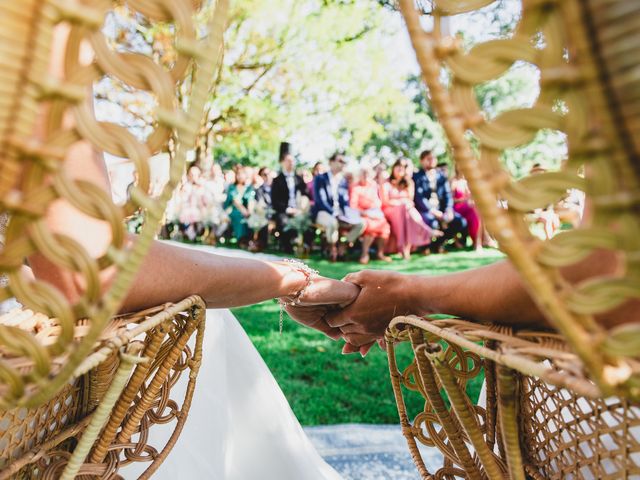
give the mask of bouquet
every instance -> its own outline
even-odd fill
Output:
[[[297,256],[302,257],[304,256],[304,232],[311,228],[313,224],[310,213],[311,205],[309,198],[298,193],[296,199],[296,206],[298,213],[290,218],[287,224],[284,228],[285,231],[293,230],[297,231],[297,235],[295,242],[299,251]]]
[[[258,231],[267,226],[269,222],[270,213],[270,208],[268,208],[264,202],[261,200],[257,203],[256,203],[250,215],[246,221],[248,227],[253,230]]]

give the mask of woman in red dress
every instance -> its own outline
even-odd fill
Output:
[[[424,223],[420,214],[414,206],[414,186],[413,181],[407,174],[408,159],[400,158],[393,164],[390,177],[381,190],[382,208],[385,216],[391,226],[392,235],[395,240],[396,248],[401,254],[404,259],[409,259],[412,251],[416,247],[428,245],[431,241],[432,237],[442,235],[441,231],[432,229]]]
[[[372,245],[376,240],[377,248],[377,259],[388,262],[392,259],[384,254],[384,246],[390,234],[390,226],[386,219],[382,210],[382,204],[379,193],[379,188],[373,177],[373,171],[367,166],[363,166],[360,171],[359,180],[352,185],[350,195],[350,206],[360,212],[362,217],[365,221],[366,227],[362,237],[362,254],[360,260],[360,264],[366,264],[370,261],[369,250]]]

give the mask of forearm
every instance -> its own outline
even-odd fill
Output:
[[[293,295],[304,287],[307,278],[301,272],[283,263],[226,257],[155,241],[147,256],[122,307],[122,311],[132,311],[167,302],[175,302],[193,294],[201,296],[209,308],[226,308],[257,303],[265,300],[282,296]]]
[[[412,301],[416,303],[423,314],[434,313],[446,313],[479,322],[526,326],[549,326],[548,322],[528,292],[519,274],[510,262],[504,261],[489,266],[457,273],[435,277],[421,276],[409,283],[411,289]],[[616,255],[609,251],[598,251],[580,263],[560,270],[562,275],[570,284],[576,284],[595,275],[614,275],[619,267]],[[615,326],[623,321],[640,320],[640,311],[637,301],[631,301],[612,312],[598,316],[597,320],[605,326]]]
[[[418,276],[411,290],[412,300],[418,307],[420,314],[445,313],[481,323],[497,323],[509,325],[546,325],[546,321],[526,290],[513,266],[506,261],[475,269],[442,276]]]
[[[125,312],[138,310],[170,302],[176,302],[194,294],[201,295],[208,308],[226,308],[256,303],[269,299],[284,296],[292,296],[305,287],[306,276],[298,270],[283,263],[226,257],[155,241],[149,253],[145,258],[120,311]],[[56,266],[40,255],[34,255],[29,259],[36,278],[54,286],[70,301],[74,303],[80,299],[85,289],[84,278],[78,274]],[[103,292],[109,289],[115,277],[115,269],[109,268],[100,273],[100,287]]]

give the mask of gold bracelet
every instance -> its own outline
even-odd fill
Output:
[[[284,317],[284,310],[285,306],[295,306],[300,304],[300,299],[304,294],[313,281],[313,279],[319,275],[318,271],[310,267],[304,263],[296,259],[284,259],[284,262],[290,265],[294,269],[304,274],[306,279],[305,285],[292,297],[280,297],[278,301],[280,305],[279,330],[280,334],[282,334]]]

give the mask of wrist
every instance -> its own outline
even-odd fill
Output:
[[[277,263],[278,268],[282,269],[283,280],[281,283],[280,294],[276,297],[290,301],[299,301],[301,296],[318,276],[318,272],[312,269],[302,262],[292,259],[286,259],[285,261]]]
[[[275,266],[279,272],[282,278],[278,290],[276,297],[278,298],[283,297],[292,297],[305,287],[307,280],[305,274],[301,271],[296,269],[284,262],[276,262]]]
[[[404,288],[408,293],[408,297],[407,301],[417,316],[424,316],[439,313],[449,313],[450,308],[447,305],[447,301],[448,293],[443,281],[443,277],[423,276],[406,276],[404,282]]]

